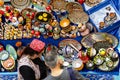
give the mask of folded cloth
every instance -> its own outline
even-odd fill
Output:
[[[34,39],[30,44],[30,48],[31,48],[36,51],[39,52],[40,52],[44,49],[45,45],[45,43],[40,40],[36,39]]]

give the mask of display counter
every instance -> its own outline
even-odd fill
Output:
[[[91,80],[94,80],[96,77],[96,80],[100,79],[104,78],[103,79],[111,80],[115,79],[113,80],[119,80],[120,74],[120,66],[117,67],[117,68],[109,72],[99,71],[101,70],[96,69],[92,71],[91,71],[84,69],[81,71],[80,70],[80,74],[82,74],[86,77],[91,78]],[[17,80],[17,72],[1,72],[0,75],[1,80]],[[64,40],[62,38],[53,42],[53,39],[52,38],[46,39],[45,39],[41,37],[40,40],[46,41],[44,42],[48,44],[49,43],[56,45],[57,47],[58,45],[59,41]],[[3,45],[10,44],[14,46],[16,46],[12,44],[14,44],[18,41],[20,40],[11,40],[13,41],[8,40],[4,41],[0,40],[0,44],[1,43],[5,44]],[[118,28],[114,30],[110,32],[110,33],[114,35],[119,39],[120,39],[119,32],[120,28]],[[22,39],[23,44],[26,45],[34,39]],[[120,51],[120,44],[119,44],[116,49],[118,53],[119,51],[120,53],[119,49]],[[80,41],[81,38],[74,38],[79,41]]]
[[[115,36],[118,40],[118,45],[115,49],[115,50],[119,55],[120,57],[120,32],[119,34],[120,30],[120,23],[119,25],[120,19],[120,12],[119,14],[118,9],[119,11],[117,1],[114,1],[114,3],[113,2],[113,0],[102,0],[102,3],[101,3],[96,6],[91,7],[87,7],[85,3],[81,6],[83,6],[85,11],[83,12],[86,13],[87,13],[90,18],[89,20],[87,19],[84,20],[87,21],[88,21],[93,24],[94,27],[95,25],[95,30],[91,30],[90,33],[97,32],[95,31],[102,32],[106,32]],[[44,38],[46,37],[42,35],[38,36],[41,38],[36,37],[36,34],[34,37],[30,38],[25,38],[9,40],[10,39],[6,40],[1,39],[0,41],[0,45],[1,44],[5,47],[9,44],[13,46],[15,49],[16,50],[17,48],[15,44],[19,41],[22,42],[22,46],[25,46],[29,44],[32,40],[36,38],[41,40],[47,44],[45,45],[50,44],[54,45],[58,47],[58,45],[62,40],[67,39],[73,39],[79,42],[81,42],[81,39],[84,37],[80,35],[78,37],[78,34],[75,38],[74,36],[72,37],[68,36],[64,38],[62,38],[63,36],[57,39],[54,39],[53,35],[51,38],[51,36],[47,38]],[[82,74],[86,77],[91,79],[92,80],[119,80],[120,78],[120,64],[118,64],[118,66],[114,69],[110,71],[102,71],[98,69],[95,68],[94,70],[89,70],[85,68],[83,68],[80,72],[80,74]],[[101,29],[99,28],[99,24],[102,19],[97,20],[98,17],[99,19],[99,15],[96,15],[98,16],[94,15],[97,11],[99,14],[99,10],[101,13],[100,9],[101,10],[105,7],[111,6],[108,8],[112,9],[113,12],[116,12],[117,18],[117,19],[114,23],[110,24],[106,27],[104,27]],[[16,66],[16,70],[12,72],[9,72],[2,68],[0,70],[0,80],[17,80],[17,64]],[[64,18],[66,18],[65,13],[62,16],[64,15],[64,17],[60,17],[58,12],[53,12],[54,18],[59,22]],[[71,24],[76,26],[77,25],[78,27],[77,23],[78,22],[74,23],[73,24],[74,20],[75,19],[70,20],[73,21]],[[33,8],[34,7],[38,7],[38,4],[37,6],[35,5],[31,5],[33,6],[29,6]],[[61,28],[67,32],[67,31],[70,32],[64,28],[64,26],[62,27]],[[6,2],[10,2],[7,0],[6,0]],[[103,15],[104,13],[104,12],[102,13]],[[106,15],[102,16],[104,17]],[[86,18],[88,18],[87,15]],[[48,2],[50,2],[49,0]],[[115,3],[115,5],[113,4]],[[70,33],[72,33],[71,31]],[[96,22],[97,21],[99,22]]]

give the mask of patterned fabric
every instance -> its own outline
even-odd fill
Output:
[[[23,78],[19,71],[19,68],[24,65],[28,66],[33,69],[33,70],[35,73],[36,80],[39,80],[40,79],[40,75],[39,66],[34,64],[29,58],[28,56],[24,56],[23,58],[22,56],[18,62],[18,80],[23,80]]]
[[[120,0],[111,0],[113,1],[116,8],[120,11]]]
[[[40,52],[44,49],[45,45],[45,43],[37,39],[34,39],[30,44],[30,48],[31,48],[36,51]]]

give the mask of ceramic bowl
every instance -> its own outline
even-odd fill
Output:
[[[0,60],[4,60],[8,59],[9,55],[9,53],[5,50],[4,50],[0,52]]]

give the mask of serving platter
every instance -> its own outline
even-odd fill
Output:
[[[113,62],[113,66],[111,68],[106,65],[106,62],[105,62],[101,65],[97,68],[103,71],[110,71],[114,69],[118,66],[119,62],[119,58],[117,61]]]
[[[82,46],[79,42],[73,39],[67,39],[60,41],[58,45],[59,46],[58,50],[59,48],[58,53],[63,56],[65,62],[69,63],[68,67],[69,66],[72,65],[72,62],[77,59],[78,53],[80,49],[81,51]]]
[[[68,17],[72,23],[76,24],[83,23],[84,24],[88,22],[89,18],[88,14],[85,12],[84,11],[82,5],[77,2],[70,2],[66,4],[66,9],[68,13]]]
[[[87,68],[91,70],[95,69],[96,68],[97,68],[102,71],[111,71],[115,69],[117,66],[118,68],[119,62],[119,57],[118,52],[114,51],[114,49],[113,48],[109,48],[105,49],[106,48],[99,48],[101,49],[97,50],[95,48],[96,52],[92,50],[91,50],[87,51],[87,55],[89,52],[90,51],[92,52],[90,52],[91,54],[96,53],[94,57],[93,55],[92,58],[89,54],[90,59],[86,64],[86,68]]]
[[[8,59],[3,61],[1,59],[1,63],[4,68],[9,71],[13,71],[15,67],[15,61],[13,57],[11,55]]]
[[[83,23],[83,24],[88,22],[89,18],[88,14],[84,12],[82,12],[78,9],[79,10],[75,10],[69,13],[68,16],[68,17],[72,23],[76,24]]]
[[[19,9],[23,9],[29,6],[31,2],[30,0],[12,0],[10,1],[13,6]]]
[[[83,12],[83,8],[82,5],[77,2],[70,2],[66,4],[66,9],[68,12],[69,13],[74,10],[80,10],[78,11]]]
[[[49,21],[52,20],[53,16],[51,13],[47,12],[39,12],[35,15],[35,19],[40,22],[45,23],[51,22]]]
[[[100,3],[102,0],[85,0],[85,4],[91,7],[92,7]]]
[[[37,11],[31,8],[25,8],[21,11],[21,15],[26,19],[29,18],[32,19],[30,18],[34,19],[34,17]]]
[[[6,45],[6,49],[14,59],[15,61],[17,58],[17,53],[15,49],[12,45],[8,44]]]
[[[82,47],[82,45],[77,41],[73,39],[65,39],[61,41],[60,41],[58,45],[59,47],[63,47],[70,44],[74,45],[79,51]]]
[[[118,44],[118,39],[114,36],[110,34],[106,33],[102,33],[98,32],[96,33],[92,33],[84,37],[83,38],[81,41],[82,45],[86,48],[93,47],[93,43],[94,44],[97,42],[103,41],[107,41],[111,44],[113,45],[111,47],[115,48]],[[104,45],[104,44],[103,43],[103,45]]]
[[[66,7],[67,1],[63,0],[51,0],[50,2],[50,6],[51,4],[53,11],[54,9],[61,10],[66,10]]]

